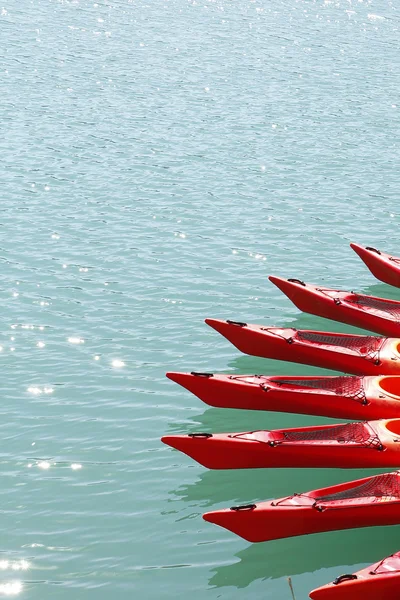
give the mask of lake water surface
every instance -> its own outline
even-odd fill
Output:
[[[203,322],[206,317],[227,318],[274,326],[357,331],[300,313],[267,279],[269,274],[399,299],[400,291],[376,282],[348,245],[351,240],[400,255],[399,210],[399,6],[388,0],[177,0],[131,1],[5,0],[0,10],[1,131],[2,190],[0,204],[1,391],[0,594],[27,599],[172,599],[291,600],[287,577],[291,575],[297,600],[305,600],[309,590],[400,549],[399,527],[336,532],[253,545],[201,519],[206,510],[286,495],[364,476],[373,471],[297,470],[211,472],[160,443],[160,435],[173,432],[234,431],[325,423],[327,418],[213,409],[164,377],[167,370],[278,374],[314,374],[321,370],[244,356]]]

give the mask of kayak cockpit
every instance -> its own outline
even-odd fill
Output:
[[[384,376],[378,379],[377,384],[380,390],[391,396],[397,398],[395,399],[400,400],[400,376]]]

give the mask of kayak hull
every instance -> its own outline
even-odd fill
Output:
[[[328,511],[320,513],[309,507],[297,509],[283,508],[279,511],[279,516],[271,503],[263,503],[254,509],[236,510],[229,509],[205,513],[204,520],[218,525],[229,530],[247,541],[254,543],[331,531],[385,525],[394,525],[400,523],[400,508],[399,504],[388,506],[376,504],[373,509],[369,507],[355,508],[343,508],[340,515]]]
[[[162,442],[186,454],[208,469],[288,468],[367,468],[396,467],[400,466],[400,418],[391,420],[339,424],[276,430],[269,431],[265,430],[237,433],[194,433],[187,435],[172,435],[163,437]]]
[[[214,407],[304,414],[355,420],[373,420],[400,416],[400,375],[378,377],[370,376],[361,377],[357,376],[274,376],[252,375],[231,375],[207,373],[184,373],[168,372],[167,377],[186,388],[207,404]]]
[[[308,492],[274,500],[208,512],[202,516],[205,520],[227,529],[248,541],[256,543],[284,538],[330,531],[375,526],[393,525],[400,523],[400,505],[399,472],[393,472]],[[365,497],[365,490],[371,488],[369,495]]]
[[[310,592],[309,597],[314,600],[398,600],[399,596],[400,582],[400,551],[353,574],[348,574],[338,577],[334,582],[318,588]]]
[[[288,328],[269,328],[258,325],[213,319],[206,319],[205,322],[225,337],[242,352],[255,356],[310,365],[360,375],[400,375],[400,339],[309,330],[299,330]]]
[[[358,255],[368,268],[375,278],[394,287],[400,287],[400,258],[391,256],[391,255],[370,247],[364,247],[351,242],[350,246]]]
[[[387,336],[400,336],[400,302],[349,292],[313,286],[296,279],[288,280],[273,276],[268,277],[301,311],[361,328]]]

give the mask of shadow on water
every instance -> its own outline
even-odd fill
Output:
[[[210,586],[215,587],[234,586],[238,588],[243,588],[260,579],[276,579],[316,571],[323,568],[338,567],[337,575],[354,570],[351,566],[363,563],[372,564],[400,549],[400,526],[393,527],[369,528],[354,530],[339,531],[274,541],[258,544],[254,544],[236,554],[238,561],[232,564],[214,568],[212,576],[209,581]]]
[[[400,301],[400,289],[383,283],[380,283],[369,286],[363,290],[355,289],[354,291],[368,295],[389,299]]]
[[[199,479],[194,483],[184,484],[171,493],[186,502],[198,502],[204,510],[219,507],[226,507],[288,496],[294,493],[300,493],[366,477],[392,470],[388,469],[375,470],[371,469],[261,469],[226,470],[211,471],[204,468],[204,472],[200,474]]]

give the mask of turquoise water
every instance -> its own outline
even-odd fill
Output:
[[[205,317],[228,318],[272,325],[350,331],[349,327],[301,314],[266,278],[272,274],[399,299],[400,291],[376,282],[349,246],[350,240],[400,255],[398,193],[400,80],[398,42],[400,24],[398,6],[390,1],[171,0],[131,1],[5,0],[0,10],[2,196],[0,203],[2,429],[0,508],[0,594],[28,599],[87,598],[166,598],[292,599],[286,578],[291,575],[297,600],[305,599],[310,589],[400,549],[399,527],[330,533],[253,545],[201,520],[205,510],[288,494],[360,477],[373,471],[274,471],[210,472],[159,442],[160,435],[171,432],[248,430],[328,422],[315,417],[212,409],[164,377],[167,370],[194,370],[238,373],[293,374],[322,372],[315,369],[244,356],[204,323]]]

